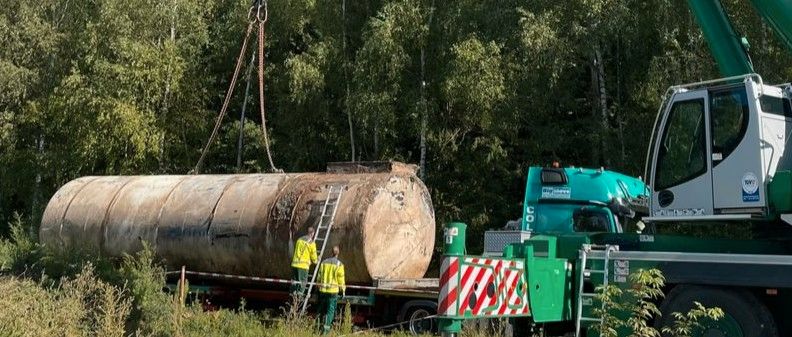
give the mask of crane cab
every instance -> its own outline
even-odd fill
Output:
[[[647,158],[647,177],[651,191],[649,221],[745,220],[771,217],[767,186],[777,172],[792,170],[792,146],[787,146],[792,130],[792,114],[789,85],[777,86],[765,85],[757,74],[671,87],[656,120]]]

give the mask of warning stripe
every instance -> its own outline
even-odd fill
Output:
[[[505,301],[500,306],[508,305],[508,297],[503,297],[504,291],[508,282],[509,278],[511,275],[509,267],[514,263],[508,261],[507,266],[499,268],[499,271],[502,276],[498,286],[497,295],[493,298],[493,302],[498,298],[501,298]],[[491,303],[493,306],[495,303]]]
[[[438,314],[447,316],[468,315],[483,317],[499,315],[504,316],[525,314],[530,312],[527,300],[527,294],[524,294],[524,264],[520,261],[501,259],[489,259],[473,257],[458,258],[454,257],[448,257],[442,262],[440,274],[440,290],[438,298]],[[491,297],[487,291],[491,289],[495,291]]]
[[[459,268],[459,258],[451,257],[445,260],[441,268],[442,270],[440,281],[441,290],[439,294],[440,296],[438,303],[438,314],[453,314],[453,309],[452,307],[455,303],[457,299],[458,283],[457,275]]]
[[[467,304],[467,299],[474,282],[471,282],[472,278],[473,280],[481,270],[469,264],[474,264],[478,262],[478,259],[466,259],[466,264],[461,267],[463,271],[463,275],[459,283],[461,285],[459,293],[459,300],[460,304],[459,309],[461,312]]]
[[[499,315],[507,314],[511,314],[511,310],[510,305],[515,304],[512,300],[516,295],[516,290],[519,279],[519,277],[516,277],[520,274],[513,272],[512,280],[509,283],[508,292],[505,298],[507,299],[506,301],[499,311]]]
[[[488,299],[487,294],[487,289],[490,283],[492,283],[495,274],[492,269],[487,269],[486,277],[481,280],[478,284],[478,288],[476,292],[477,293],[476,302],[473,307],[472,311],[473,315],[478,315],[484,303]]]
[[[453,305],[456,301],[457,289],[459,288],[454,287],[440,303],[439,305],[438,314],[442,314],[453,315],[453,309],[454,311]]]
[[[503,292],[503,266],[506,261],[500,260],[495,260],[492,264],[495,270],[495,275],[493,275],[494,280],[492,280],[493,284],[498,284],[498,287],[492,297],[488,297],[490,301],[481,302],[474,311],[474,314],[479,315],[484,308],[488,308],[493,306],[498,303],[498,299]],[[489,281],[484,285],[489,287]],[[492,312],[491,308],[488,312]],[[486,288],[484,293],[486,295]]]
[[[502,315],[508,307],[509,301],[508,291],[510,290],[509,284],[510,285],[514,278],[514,274],[509,269],[505,269],[503,272],[504,277],[502,279],[499,285],[499,296],[502,300],[500,307],[496,309],[491,313]]]
[[[492,274],[491,270],[489,268],[485,268],[472,266],[469,268],[473,268],[477,272],[475,278],[468,279],[465,286],[468,290],[468,294],[464,295],[462,304],[459,310],[459,314],[462,315],[467,308],[469,304],[470,296],[469,291],[473,290],[474,294],[479,292],[479,294],[484,287],[479,286],[477,289],[473,289],[475,285],[481,285],[481,281],[486,277]]]

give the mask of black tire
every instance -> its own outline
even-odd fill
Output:
[[[753,295],[745,290],[740,290],[690,285],[679,285],[672,290],[661,304],[660,309],[662,316],[655,321],[655,326],[659,331],[664,327],[672,327],[675,320],[671,313],[677,312],[686,313],[694,306],[694,302],[698,302],[709,308],[717,307],[723,310],[726,317],[722,320],[725,325],[726,320],[737,323],[742,337],[778,337],[778,331],[769,309]],[[713,327],[703,333],[703,336],[735,336],[719,329],[716,322]]]

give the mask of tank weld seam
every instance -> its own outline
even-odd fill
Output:
[[[291,240],[294,219],[296,212],[297,208],[302,200],[303,196],[306,194],[304,189],[300,189],[300,193],[298,194],[293,207],[290,213],[288,226],[290,235],[290,242]],[[310,215],[310,210],[309,212],[309,217]],[[321,190],[321,188],[318,189]]]
[[[168,193],[161,205],[156,221],[154,225],[154,242],[149,243],[153,248],[158,246],[159,230],[161,223],[161,218],[164,210],[166,206],[170,200],[175,191],[183,182],[192,176],[182,176],[180,180],[178,181]]]
[[[138,179],[138,177],[128,177],[128,180],[121,185],[121,186],[116,192],[105,210],[105,213],[101,223],[100,224],[100,228],[101,236],[99,242],[99,252],[107,253],[104,248],[105,246],[106,234],[106,226],[109,215],[110,210],[114,207],[117,202],[119,196],[124,189],[128,185],[132,182]]]
[[[58,238],[62,245],[64,244],[64,240],[62,234],[63,225],[65,221],[65,217],[72,204],[79,194],[91,183],[99,179],[101,177],[95,176],[80,187],[74,195],[73,195],[59,219],[59,225]]]
[[[289,177],[290,175],[286,177],[286,181],[283,187],[278,186],[278,192],[273,199],[273,202],[267,214],[267,218],[265,220],[265,224],[267,224],[267,233],[269,233],[272,222],[273,217],[273,213],[277,207],[279,202],[287,193],[286,191],[290,189],[297,179],[303,176],[301,174],[293,177]],[[292,234],[289,230],[289,240],[292,241]]]
[[[213,246],[214,240],[210,234],[211,229],[212,225],[218,206],[226,192],[233,184],[240,181],[239,176],[233,176],[229,181],[224,187],[217,199],[207,220],[206,235],[209,240],[209,244]]]
[[[244,202],[243,200],[241,211],[240,209],[239,215],[237,218],[236,228],[241,228],[242,226],[242,220],[244,217],[248,207],[247,207],[249,203],[251,197],[255,196],[254,195],[253,193],[245,193]],[[262,176],[259,174],[255,174],[257,175],[253,175],[251,176],[256,177],[260,178]],[[257,181],[260,183],[261,179],[257,179],[253,181]],[[255,220],[255,213],[254,215],[254,222]],[[259,187],[261,186],[260,184]],[[255,226],[255,221],[254,224]]]

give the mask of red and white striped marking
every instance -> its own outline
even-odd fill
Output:
[[[448,316],[501,316],[526,315],[530,313],[527,297],[526,281],[524,277],[524,261],[501,259],[490,259],[471,257],[460,258],[450,257],[444,260],[441,269],[440,284],[441,288],[438,305],[438,314]]]
[[[458,284],[459,258],[455,257],[445,258],[442,264],[439,283],[440,285],[440,290],[438,304],[438,315],[455,315],[455,311],[457,306]]]

